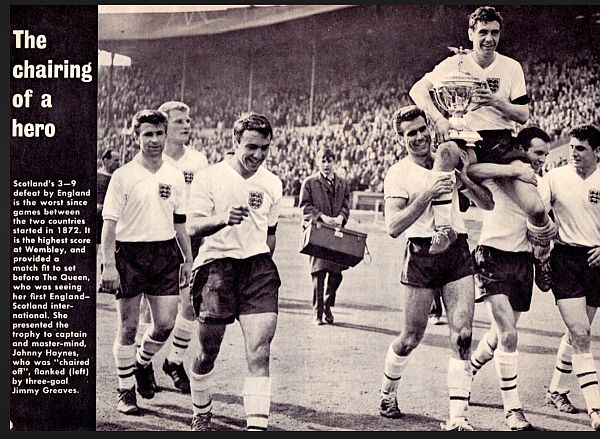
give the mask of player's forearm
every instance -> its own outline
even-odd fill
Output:
[[[273,255],[275,250],[276,244],[276,235],[272,234],[274,235],[267,235],[267,244],[270,250],[271,257]]]
[[[463,178],[462,180],[465,190],[463,193],[476,204],[479,208],[486,210],[492,210],[495,206],[491,193],[485,188],[475,183],[468,178]]]
[[[505,116],[511,120],[520,124],[525,124],[529,118],[529,109],[528,105],[519,105],[508,102],[509,101],[498,100],[493,106],[498,110]]]
[[[188,215],[188,219],[186,226],[187,233],[192,237],[196,236],[200,236],[204,237],[213,235],[222,229],[227,226],[228,218],[225,214],[220,215],[216,215],[208,217],[196,215]]]
[[[418,196],[415,201],[400,211],[388,211],[386,208],[386,218],[390,218],[387,224],[388,234],[393,238],[397,238],[419,218],[430,204],[432,198],[427,194],[425,193]]]
[[[503,178],[514,178],[518,175],[515,169],[512,165],[502,165],[491,163],[478,163],[474,164],[471,164],[468,169],[468,177],[475,182],[480,182],[486,179]]]
[[[433,85],[426,79],[422,78],[414,84],[409,93],[410,96],[417,106],[423,110],[434,122],[444,117],[436,107],[430,96],[429,92]]]
[[[114,266],[115,264],[116,233],[116,222],[113,220],[104,220],[103,224],[101,240],[102,240],[102,260],[105,267],[110,265]]]
[[[192,262],[193,260],[190,238],[186,230],[185,223],[178,223],[174,225],[176,235],[176,239],[181,249],[184,254],[185,260],[187,262]]]

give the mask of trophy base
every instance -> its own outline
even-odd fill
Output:
[[[476,147],[475,142],[482,140],[482,137],[475,131],[468,130],[464,130],[450,129],[449,134],[450,139],[460,139],[466,141],[466,147]]]

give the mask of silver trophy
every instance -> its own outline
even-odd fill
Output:
[[[438,105],[450,114],[449,122],[450,126],[449,135],[451,139],[461,139],[466,141],[468,146],[475,146],[475,142],[483,139],[477,132],[470,129],[469,128],[463,116],[469,111],[473,93],[476,89],[485,86],[485,82],[469,73],[461,71],[462,60],[462,56],[470,51],[461,48],[458,49],[454,48],[450,48],[461,56],[458,67],[458,71],[450,72],[445,79],[434,85],[434,96]]]

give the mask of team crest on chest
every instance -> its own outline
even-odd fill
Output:
[[[159,183],[159,194],[162,199],[166,200],[170,198],[171,194],[171,185],[163,183]]]
[[[186,184],[191,184],[194,178],[194,172],[192,171],[183,171],[184,177]]]
[[[248,202],[250,207],[254,209],[258,209],[262,206],[264,198],[264,192],[256,191],[250,191],[249,194]]]
[[[590,189],[588,195],[588,199],[591,203],[596,204],[598,204],[600,201],[600,189]]]
[[[500,78],[486,78],[487,83],[489,88],[492,93],[497,93],[500,87]]]

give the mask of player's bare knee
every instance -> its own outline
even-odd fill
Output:
[[[398,340],[393,345],[393,349],[396,354],[400,356],[406,356],[410,354],[419,344],[421,340],[423,335],[416,332],[407,332],[402,334]]]
[[[197,374],[204,375],[208,373],[213,370],[214,366],[218,353],[211,355],[207,355],[202,349],[197,354],[192,363],[191,370]]]
[[[576,351],[585,352],[589,351],[590,341],[590,335],[591,331],[589,325],[581,324],[577,324],[570,327],[569,329],[571,341],[571,344]]]
[[[518,336],[517,332],[515,328],[513,328],[500,332],[498,335],[499,344],[503,347],[510,352],[515,351],[517,346]]]
[[[470,352],[472,340],[472,332],[470,328],[461,328],[458,332],[451,335],[452,340],[455,344],[460,359],[465,360],[469,359]]]
[[[248,368],[249,372],[253,375],[263,375],[268,372],[269,368],[270,347],[267,345],[261,345],[255,349],[247,352],[247,358]]]
[[[137,322],[135,321],[126,321],[121,323],[121,325],[117,333],[117,339],[121,345],[129,345],[134,343],[138,327]]]
[[[152,339],[161,342],[167,340],[174,326],[174,321],[162,320],[155,320],[152,331]]]
[[[452,141],[447,141],[440,144],[437,149],[436,154],[436,158],[434,168],[435,170],[449,171],[453,170],[459,162],[460,150],[456,142]]]
[[[181,316],[187,320],[191,321],[195,321],[197,318],[194,311],[193,307],[191,305],[187,306],[182,306],[181,312]]]

